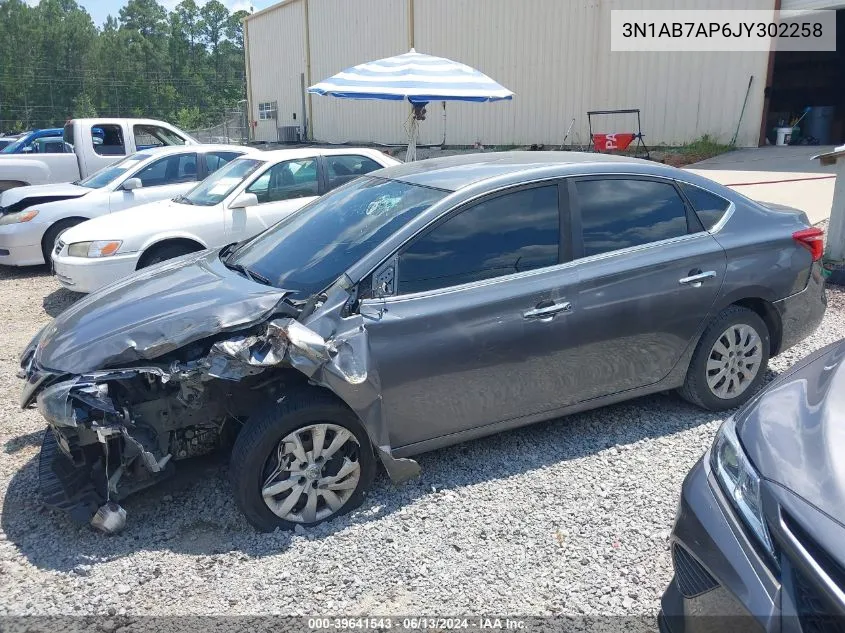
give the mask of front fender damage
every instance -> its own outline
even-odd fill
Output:
[[[330,294],[318,315],[301,322],[292,318],[281,318],[270,321],[263,336],[242,336],[215,343],[207,359],[209,375],[220,379],[237,380],[250,373],[257,373],[268,367],[287,364],[301,372],[315,384],[331,390],[356,413],[366,429],[376,451],[392,481],[399,484],[419,475],[421,469],[415,460],[392,457],[387,425],[382,414],[381,385],[376,367],[371,357],[366,328],[360,313],[342,318],[342,308],[349,298],[348,293],[339,288],[335,293]]]
[[[214,342],[204,357],[189,362],[175,361],[169,366],[149,365],[91,372],[46,387],[37,395],[37,408],[50,423],[64,453],[71,457],[65,436],[87,435],[88,443],[99,443],[105,455],[105,471],[102,475],[105,503],[94,516],[92,524],[106,532],[119,531],[125,523],[125,511],[112,500],[126,495],[118,493],[121,479],[127,473],[146,472],[153,481],[164,474],[171,462],[193,454],[190,439],[180,436],[177,443],[174,433],[188,434],[173,424],[177,415],[183,417],[194,408],[196,415],[225,410],[225,406],[212,407],[214,389],[205,389],[210,381],[240,382],[274,368],[292,367],[308,378],[311,383],[331,390],[357,414],[369,436],[375,451],[393,482],[398,484],[418,475],[421,470],[414,460],[393,457],[386,423],[382,414],[381,386],[376,366],[371,356],[367,332],[361,315],[342,316],[348,293],[340,289],[328,297],[317,313],[302,314],[299,320],[289,317],[271,319],[258,328]],[[143,405],[133,409],[120,394],[122,385],[135,382],[175,394],[169,398],[170,427],[157,420],[155,433],[144,432],[151,417],[167,415],[162,410]],[[209,429],[219,434],[226,422],[209,413],[209,421],[191,427],[191,437],[200,436]],[[117,440],[122,449],[120,461],[108,458]],[[169,441],[160,437],[165,431],[171,435]]]

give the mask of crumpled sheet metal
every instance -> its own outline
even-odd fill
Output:
[[[329,295],[319,311],[302,323],[292,318],[281,318],[270,321],[263,335],[242,336],[216,343],[208,356],[209,374],[220,378],[238,380],[243,372],[249,370],[263,371],[264,368],[284,362],[303,373],[314,383],[330,390],[340,397],[361,419],[392,481],[400,483],[418,475],[421,469],[415,460],[394,458],[391,453],[388,429],[382,415],[380,378],[372,360],[366,329],[361,315],[342,317],[342,308],[350,297],[344,289],[338,288]]]
[[[272,320],[267,324],[265,333],[240,336],[214,343],[205,361],[209,376],[229,380],[239,380],[247,375],[259,373],[266,368],[286,363],[298,369],[310,377],[326,364],[332,366],[337,374],[351,384],[361,384],[367,379],[366,362],[366,349],[360,350],[360,342],[341,339],[326,339],[291,317]]]
[[[153,360],[189,344],[225,332],[234,332],[261,323],[272,316],[298,316],[298,310],[283,300],[288,291],[258,285],[237,275],[228,274],[215,251],[205,251],[170,264],[142,270],[124,281],[113,284],[82,299],[60,315],[39,337],[36,357],[39,365],[60,373],[77,374]]]
[[[347,404],[359,417],[373,442],[377,453],[394,483],[401,483],[419,475],[421,469],[415,459],[393,458],[387,424],[383,416],[380,378],[372,356],[363,317],[359,314],[343,318],[342,310],[349,297],[348,292],[342,288],[335,288],[328,296],[320,310],[302,325],[328,339],[336,351],[331,361],[320,364],[291,363],[310,377],[313,382],[331,390]]]

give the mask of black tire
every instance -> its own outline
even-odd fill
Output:
[[[374,478],[376,469],[375,458],[368,435],[355,414],[332,394],[317,388],[300,388],[292,391],[280,402],[272,401],[260,407],[250,418],[238,435],[230,459],[229,475],[236,503],[249,522],[260,531],[269,532],[277,528],[292,530],[298,525],[309,527],[332,519],[348,512],[360,505]],[[268,461],[275,452],[280,441],[293,431],[317,423],[328,423],[343,427],[353,434],[358,444],[357,458],[361,471],[357,486],[342,507],[330,516],[310,523],[283,520],[271,511],[261,494],[262,486],[266,479]]]
[[[80,219],[69,219],[59,221],[53,225],[46,231],[42,240],[42,252],[46,266],[51,266],[52,262],[52,254],[61,234],[67,230],[81,223],[86,220]]]
[[[757,392],[765,376],[770,355],[770,335],[767,325],[757,313],[744,307],[733,305],[720,312],[705,329],[693,355],[684,384],[678,391],[682,398],[693,404],[711,411],[721,411],[741,406]],[[733,325],[745,325],[754,329],[760,338],[762,359],[757,373],[743,392],[733,398],[722,398],[716,395],[708,384],[707,375],[707,363],[714,345],[724,332]]]
[[[151,248],[141,258],[138,265],[138,270],[200,250],[200,248],[186,244],[180,244],[165,244]]]

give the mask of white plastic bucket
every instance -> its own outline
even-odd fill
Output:
[[[793,128],[791,127],[781,127],[776,129],[776,146],[784,146],[789,144],[791,135]]]

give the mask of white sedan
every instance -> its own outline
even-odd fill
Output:
[[[88,293],[128,276],[137,270],[187,253],[242,241],[263,231],[324,193],[361,175],[399,162],[376,150],[361,148],[326,149],[307,148],[264,152],[237,158],[216,172],[185,195],[95,219],[71,228],[62,235],[53,257],[53,265],[57,278],[64,287],[77,292]]]
[[[0,264],[18,266],[38,265],[49,262],[58,237],[66,230],[89,219],[155,201],[168,199],[188,191],[207,176],[236,157],[259,150],[233,145],[181,145],[142,150],[76,183],[48,184],[13,188],[0,194]]]

